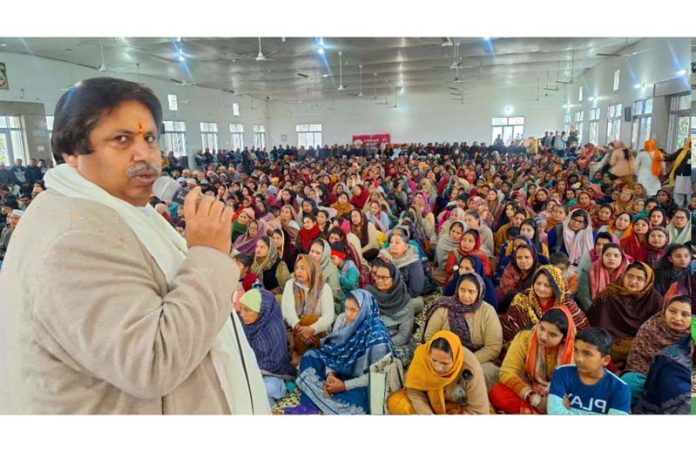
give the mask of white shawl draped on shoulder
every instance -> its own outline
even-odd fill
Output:
[[[162,216],[156,212],[152,206],[138,207],[111,195],[100,187],[84,178],[73,168],[66,164],[61,164],[47,172],[44,179],[47,187],[55,190],[68,197],[89,200],[111,208],[117,212],[131,229],[159,266],[170,286],[188,252],[187,243]],[[212,360],[232,414],[270,414],[264,383],[253,351],[248,344],[238,317],[234,315],[228,318],[210,350]]]

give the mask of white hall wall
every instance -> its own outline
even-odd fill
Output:
[[[296,124],[322,123],[322,142],[329,145],[351,143],[352,135],[362,134],[390,133],[392,143],[460,141],[491,143],[492,133],[491,119],[496,116],[525,116],[524,136],[543,136],[544,131],[559,127],[562,121],[559,117],[561,101],[558,95],[541,98],[539,102],[525,100],[536,98],[536,83],[522,89],[510,86],[472,90],[466,89],[466,84],[450,85],[463,87],[469,93],[465,98],[464,104],[453,101],[445,85],[429,91],[410,93],[407,88],[397,99],[398,109],[376,104],[385,100],[384,94],[376,100],[368,93],[360,99],[337,91],[333,100],[329,99],[318,102],[314,108],[306,102],[300,104],[270,100],[268,108],[270,132],[267,142],[270,146],[279,145],[297,145]],[[386,96],[388,102],[394,104],[393,89],[391,95]],[[513,107],[512,115],[505,114],[506,107]]]
[[[336,92],[312,108],[307,100],[301,104],[275,100],[267,101],[211,89],[183,86],[143,75],[141,81],[152,88],[162,103],[165,120],[185,121],[187,126],[187,149],[190,155],[201,146],[200,121],[217,122],[218,138],[220,148],[231,148],[230,122],[241,122],[245,126],[244,145],[253,145],[253,124],[266,125],[266,146],[297,144],[296,124],[321,123],[323,127],[323,143],[328,144],[347,144],[354,134],[390,133],[393,142],[476,141],[491,142],[491,117],[504,116],[506,107],[513,107],[512,116],[525,116],[525,136],[540,136],[546,130],[563,128],[564,104],[571,104],[571,114],[582,108],[585,112],[584,133],[588,134],[589,108],[594,104],[586,99],[598,95],[596,105],[600,107],[600,142],[606,139],[607,106],[620,101],[625,107],[651,94],[655,82],[674,79],[679,68],[689,69],[691,40],[687,38],[649,38],[640,41],[628,51],[650,50],[628,59],[609,58],[577,79],[575,84],[557,92],[541,92],[541,101],[535,102],[537,87],[534,81],[518,87],[504,81],[500,87],[473,88],[466,83],[457,85],[468,93],[464,104],[453,102],[445,85],[422,92],[412,92],[407,89],[397,97],[398,109],[377,104],[368,88],[363,98],[352,97],[345,92]],[[0,52],[0,62],[6,63],[10,91],[0,90],[0,101],[43,103],[46,114],[51,115],[63,89],[82,79],[99,76],[113,76],[137,81],[137,75],[102,72],[70,64],[31,56]],[[661,146],[666,139],[668,115],[666,98],[655,99],[652,134]],[[689,91],[688,79],[684,78],[684,88],[679,81],[660,85],[667,92]],[[169,112],[167,94],[177,94],[179,102],[179,111]],[[613,75],[616,69],[621,69],[621,89],[616,93],[612,91]],[[622,140],[630,142],[632,124],[622,121]],[[35,146],[29,149],[29,155],[45,159],[47,149],[40,153]],[[582,104],[577,103],[577,90],[581,83],[584,87],[584,100]],[[27,130],[28,137],[40,137],[46,130]],[[232,102],[239,103],[240,116],[232,116]],[[647,90],[634,90],[633,84],[646,81]],[[392,90],[386,97],[391,104],[395,101]],[[377,101],[383,102],[386,96],[383,91]]]
[[[510,86],[509,82],[503,82],[501,87],[467,87],[467,83],[458,85],[468,92],[464,105],[452,101],[445,85],[425,92],[412,93],[408,91],[397,97],[398,109],[376,104],[369,89],[365,90],[366,97],[360,98],[336,91],[333,96],[316,103],[317,107],[310,107],[309,103],[270,101],[268,111],[270,126],[267,145],[297,145],[296,124],[322,123],[324,144],[345,144],[350,142],[352,134],[391,133],[392,142],[477,141],[491,142],[491,117],[506,116],[505,107],[513,107],[512,116],[525,116],[525,136],[542,136],[545,130],[563,130],[565,112],[584,111],[583,141],[589,136],[589,108],[600,107],[599,142],[606,143],[608,106],[617,103],[632,107],[634,101],[654,97],[651,136],[656,138],[659,146],[666,146],[669,124],[669,96],[690,91],[688,77],[677,77],[677,72],[682,69],[691,70],[690,38],[645,38],[621,53],[645,51],[630,58],[610,57],[575,79],[572,85],[561,86],[557,92],[543,90],[545,79],[541,80],[541,102],[529,101],[537,96],[536,82],[527,82],[522,86]],[[631,142],[632,123],[621,120],[621,138],[626,144]],[[620,90],[613,92],[614,71],[620,69]],[[385,97],[391,105],[395,102],[393,90]],[[578,89],[583,86],[583,101],[578,103]],[[636,90],[633,85],[644,82],[647,88]],[[593,54],[598,51],[589,47],[586,52]],[[378,101],[384,102],[385,94],[381,93]],[[589,97],[596,97],[597,101],[590,101]]]
[[[218,126],[218,143],[220,148],[226,149],[231,147],[230,123],[243,123],[245,127],[244,132],[244,146],[253,145],[253,124],[263,124],[268,129],[265,100],[254,99],[248,96],[239,96],[218,90],[180,85],[155,78],[141,75],[140,82],[152,88],[162,104],[164,120],[186,121],[186,143],[189,156],[193,155],[196,149],[202,146],[200,122],[216,122]],[[0,90],[0,101],[43,103],[46,115],[53,115],[56,104],[66,88],[80,80],[94,77],[107,76],[138,81],[137,75],[108,72],[101,72],[72,64],[32,56],[0,52],[0,61],[6,64],[10,90]],[[178,99],[178,111],[168,111],[168,94],[176,94]],[[48,149],[41,151],[30,147],[29,152],[30,156],[38,158],[48,158]],[[233,101],[239,104],[240,116],[233,116]],[[27,135],[32,136],[47,131],[27,130]],[[41,124],[45,128],[45,120]]]
[[[691,38],[645,38],[619,53],[627,54],[641,52],[629,58],[617,57],[606,58],[602,63],[586,71],[564,90],[563,104],[569,106],[559,111],[559,122],[563,124],[566,111],[570,112],[574,119],[576,111],[584,111],[583,132],[583,142],[587,141],[589,130],[589,109],[600,107],[599,134],[599,144],[607,143],[607,124],[608,106],[621,103],[622,107],[633,106],[635,101],[653,98],[653,107],[651,137],[656,139],[659,147],[666,147],[669,125],[669,96],[691,91],[688,75],[691,71]],[[626,144],[630,145],[632,136],[632,122],[625,121],[622,110],[621,134],[620,138]],[[620,82],[618,91],[613,90],[614,75],[616,70],[620,70]],[[579,87],[583,86],[583,102],[578,102]],[[681,70],[687,70],[687,75],[683,76],[676,75]],[[645,88],[635,89],[634,85],[645,83]],[[594,96],[598,100],[589,100]]]

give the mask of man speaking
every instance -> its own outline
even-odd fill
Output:
[[[158,137],[163,109],[151,89],[132,82],[109,78],[95,78],[78,83],[63,95],[57,104],[51,146],[56,161],[65,161],[45,175],[46,190],[34,200],[15,231],[0,276],[0,413],[71,414],[271,414],[260,372],[236,315],[231,317],[231,297],[238,280],[238,267],[229,257],[232,210],[209,196],[197,203],[201,189],[194,189],[187,197],[183,208],[187,226],[185,240],[148,204],[153,184],[162,171]]]

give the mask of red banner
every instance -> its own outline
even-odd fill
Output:
[[[378,146],[382,144],[390,144],[390,133],[385,133],[383,134],[361,135],[353,135],[352,139],[352,143],[355,145]]]

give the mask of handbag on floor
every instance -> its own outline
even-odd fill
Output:
[[[386,408],[386,402],[389,395],[403,387],[404,377],[404,373],[403,366],[400,360],[389,354],[370,366],[369,381],[369,413],[372,415],[381,415],[388,414]]]

